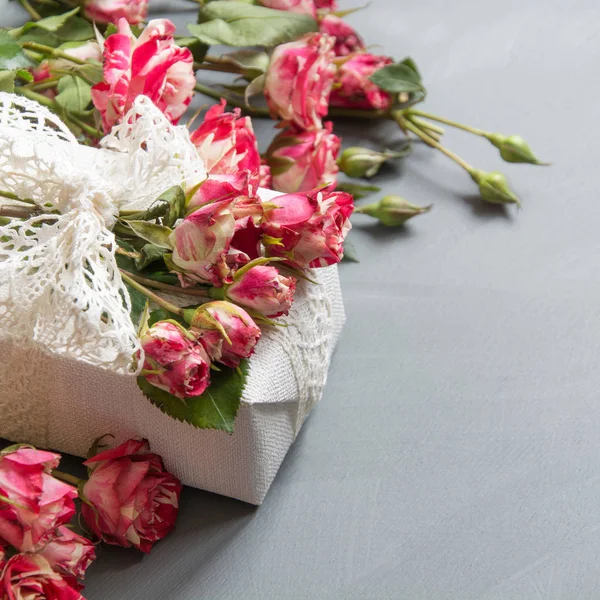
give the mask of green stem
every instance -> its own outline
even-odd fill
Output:
[[[444,128],[420,118],[412,115],[408,112],[409,113],[405,113],[405,117],[421,128],[438,134],[442,136],[445,132]]]
[[[474,171],[474,168],[460,157],[450,150],[435,140],[422,130],[418,128],[415,124],[405,118],[401,111],[397,111],[393,114],[395,119],[402,128],[410,131],[426,143],[440,151],[458,164],[470,174]]]
[[[102,138],[105,135],[100,131],[86,123],[77,117],[68,112],[67,117],[72,123],[80,128],[88,134],[98,139]]]
[[[188,288],[183,288],[179,286],[164,283],[149,279],[130,273],[129,274],[130,277],[137,282],[146,286],[161,290],[170,293],[187,295],[199,297],[210,301],[210,297],[206,291]]]
[[[39,94],[30,89],[26,87],[21,86],[19,87],[15,87],[15,93],[22,95],[43,105],[47,107],[51,107],[53,105],[53,101],[49,98],[41,94]]]
[[[407,110],[408,113],[413,115],[422,117],[442,123],[468,132],[480,136],[484,136],[488,135],[488,132],[445,118],[422,111],[415,109],[411,108]]]
[[[124,249],[120,247],[117,247],[115,252],[117,254],[129,257],[129,258],[138,259],[142,258],[142,254],[138,252],[131,252]]]
[[[77,477],[70,474],[66,473],[53,469],[51,474],[56,478],[65,482],[73,485],[77,487],[86,480]]]
[[[24,207],[8,206],[0,206],[0,216],[4,217],[13,218],[26,219],[32,216],[35,212],[35,210],[29,209]]]
[[[42,19],[41,15],[32,7],[28,0],[18,0],[21,5],[29,14],[35,21],[38,21]]]
[[[180,308],[162,298],[139,283],[133,278],[132,274],[122,269],[119,270],[124,281],[128,283],[133,288],[147,297],[159,306],[170,312],[179,316],[183,317],[184,311]]]
[[[60,78],[56,77],[57,78],[49,78],[42,81],[27,84],[25,87],[30,90],[35,91],[42,91],[56,87]]]
[[[22,45],[23,48],[31,50],[47,56],[64,59],[79,65],[85,65],[86,61],[82,59],[72,56],[60,50],[35,42],[24,42]]]
[[[201,70],[221,72],[237,74],[243,74],[243,70],[239,68],[234,65],[226,63],[194,63],[194,70]]]

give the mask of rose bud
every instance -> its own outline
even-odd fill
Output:
[[[383,225],[390,226],[402,226],[406,221],[415,216],[429,211],[432,206],[421,207],[410,203],[403,198],[396,196],[386,196],[379,202],[360,207],[355,208],[355,213],[365,214],[378,219]]]
[[[75,488],[52,477],[51,471],[58,466],[60,455],[31,448],[21,448],[14,451],[0,454],[0,539],[22,552],[35,552],[45,545],[48,540],[52,538],[57,527],[68,523],[75,512],[74,499],[78,496]]]
[[[517,135],[507,136],[497,133],[493,133],[485,136],[494,146],[500,150],[500,154],[504,161],[511,163],[524,163],[540,165],[548,164],[540,161],[533,153],[529,146],[522,137]]]
[[[4,600],[85,600],[78,590],[78,584],[74,578],[62,575],[54,571],[46,559],[38,554],[16,554],[6,562],[3,570],[0,570],[0,597]]]
[[[112,23],[116,24],[120,18],[126,19],[129,24],[136,25],[145,20],[148,13],[148,6],[149,0],[85,0],[84,5],[84,13],[87,19],[100,23]]]
[[[118,20],[118,32],[107,37],[104,44],[103,59],[104,81],[93,86],[91,91],[93,104],[101,113],[103,126],[106,133],[110,132],[113,125],[120,122],[126,112],[131,108],[136,97],[145,94],[163,113],[172,123],[176,124],[187,108],[191,100],[196,82],[193,66],[193,58],[190,50],[176,45],[174,39],[175,25],[166,19],[151,20],[138,38],[134,36],[125,18],[123,18]]]
[[[211,358],[228,366],[234,368],[238,366],[242,358],[248,358],[254,353],[254,349],[261,335],[261,330],[246,311],[240,307],[225,301],[214,301],[202,305],[197,309],[193,310],[193,316],[190,321],[192,328],[200,332],[200,341]]]
[[[265,7],[285,11],[309,15],[316,19],[316,12],[314,0],[260,0],[260,4]]]
[[[344,150],[338,162],[339,167],[346,175],[356,178],[365,177],[370,178],[375,176],[378,172],[381,166],[390,159],[403,157],[403,153],[390,151],[379,152],[367,148],[359,147],[352,147]]]
[[[368,78],[376,71],[393,62],[391,58],[383,56],[377,56],[366,53],[359,53],[352,56],[339,67],[330,101],[331,107],[343,107],[365,109],[388,109],[392,103],[392,96],[380,88]]]
[[[169,240],[174,249],[170,259],[174,268],[181,271],[185,280],[197,281],[221,286],[221,281],[228,279],[228,270],[225,259],[235,231],[235,219],[233,213],[233,205],[235,201],[230,197],[216,201],[201,207],[185,217],[183,221],[178,224],[170,235]]]
[[[270,318],[275,318],[283,315],[287,315],[292,304],[296,285],[296,278],[281,275],[275,267],[260,265],[255,266],[244,272],[235,275],[233,283],[225,287],[222,292],[219,288],[213,288],[213,292],[217,296],[223,295],[228,300],[246,309]]]
[[[320,21],[319,28],[320,32],[331,36],[335,38],[334,52],[336,56],[346,56],[358,51],[364,50],[365,46],[364,42],[356,30],[349,25],[342,19],[332,14],[328,14]]]
[[[77,534],[67,527],[61,526],[56,531],[56,535],[40,552],[54,570],[64,574],[72,576],[78,579],[82,579],[85,575],[86,570],[96,557],[95,550],[95,545],[89,540],[84,537]]]
[[[206,169],[209,174],[238,174],[246,169],[251,175],[250,182],[256,192],[260,179],[260,167],[261,161],[256,138],[252,126],[250,117],[241,117],[241,112],[238,107],[232,112],[225,112],[226,101],[221,99],[221,104],[211,107],[207,112],[201,125],[191,134],[190,139],[197,149],[199,155],[204,161]]]
[[[343,241],[351,228],[350,217],[354,208],[352,195],[344,192],[330,192],[323,190],[316,190],[308,193],[284,195],[273,199],[269,208],[265,210],[265,218],[263,223],[264,239],[268,256],[280,256],[299,268],[314,268],[328,266],[339,262],[343,256]]]
[[[318,129],[322,127],[321,121],[328,111],[328,102],[336,71],[333,61],[335,57],[333,50],[335,40],[329,36],[317,33],[304,36],[296,41],[278,45],[274,50],[266,75],[264,93],[272,116],[295,124],[302,130]]]
[[[209,176],[202,184],[187,204],[186,209],[188,214],[210,203],[222,202],[226,200],[232,201],[240,197],[250,197],[252,190],[250,183],[250,173],[247,171],[240,171],[234,174],[214,174]]]
[[[90,477],[83,487],[82,494],[85,499],[81,507],[83,519],[98,538],[107,543],[125,547],[133,546],[146,553],[150,552],[154,543],[163,538],[173,529],[177,515],[182,484],[175,476],[166,471],[161,457],[151,452],[147,440],[128,440],[116,448],[104,451],[83,463],[91,469]]]
[[[186,330],[181,326],[171,322],[161,321],[156,323],[142,335],[141,341],[145,356],[143,375],[154,386],[167,391],[178,398],[192,397],[201,395],[210,384],[210,360],[203,348],[196,340],[196,336]]]
[[[492,172],[485,172],[474,168],[470,173],[473,180],[478,184],[480,192],[482,198],[488,202],[498,204],[505,204],[514,203],[520,206],[519,198],[510,190],[506,177],[501,173],[496,171]]]
[[[336,184],[339,168],[336,160],[341,144],[341,139],[332,133],[332,122],[325,122],[324,128],[311,131],[300,131],[293,128],[282,131],[273,141],[267,152],[267,159],[271,168],[273,188],[278,191],[287,192],[309,191],[325,184]]]

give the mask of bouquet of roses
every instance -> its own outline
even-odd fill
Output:
[[[129,440],[116,448],[98,452],[100,439],[93,444],[87,463],[89,479],[80,479],[57,470],[61,455],[22,445],[11,446],[0,451],[0,599],[51,598],[58,600],[81,600],[81,582],[89,565],[96,559],[95,547],[100,541],[124,547],[135,547],[148,554],[154,543],[172,531],[177,514],[181,485],[177,478],[165,471],[161,457],[150,452],[147,440]],[[77,511],[75,501],[79,497],[81,521],[90,531],[93,541],[76,532],[70,523]]]
[[[397,123],[403,131],[439,150],[463,167],[478,186],[483,200],[495,203],[518,203],[503,174],[475,168],[441,144],[441,123],[460,128],[490,141],[506,161],[540,164],[522,138],[486,132],[416,109],[427,95],[417,64],[410,58],[399,61],[369,53],[360,35],[343,20],[334,0],[200,1],[198,23],[189,25],[189,36],[177,36],[173,24],[163,19],[146,22],[146,0],[69,0],[66,13],[64,0],[19,0],[33,19],[18,29],[0,31],[0,90],[18,94],[47,107],[59,115],[83,145],[97,146],[101,139],[126,126],[139,97],[146,96],[174,126],[181,120],[196,92],[217,99],[197,127],[188,121],[189,137],[205,166],[209,177],[191,186],[183,184],[169,187],[146,210],[122,210],[112,229],[117,241],[116,253],[120,274],[129,291],[132,321],[137,325],[143,353],[138,354],[139,385],[148,398],[169,415],[197,426],[232,431],[242,392],[247,362],[259,340],[262,326],[278,326],[291,307],[298,281],[312,281],[311,270],[340,262],[353,211],[378,218],[384,225],[402,225],[406,220],[427,210],[394,195],[354,210],[353,198],[378,190],[375,186],[337,181],[339,171],[353,178],[372,178],[386,161],[406,155],[410,145],[396,150],[342,147],[329,118],[385,119]],[[18,230],[33,215],[52,215],[52,209],[6,191],[0,191],[12,204],[0,211],[3,224]],[[280,132],[261,156],[249,116],[274,118],[280,120]],[[204,71],[231,73],[236,79],[217,90],[201,80]],[[209,54],[210,46],[228,46],[236,48],[221,55]],[[267,194],[259,188],[270,188],[284,195]]]

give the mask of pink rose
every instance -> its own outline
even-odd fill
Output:
[[[129,24],[136,25],[147,18],[148,10],[148,6],[149,0],[85,0],[84,7],[84,14],[90,20],[99,23],[112,23],[116,24],[120,18],[126,19]]]
[[[203,316],[199,318],[198,322],[193,324],[194,328],[200,329],[201,334],[200,341],[212,359],[234,368],[238,366],[242,358],[248,358],[254,353],[254,349],[261,335],[261,330],[246,311],[240,307],[225,301],[215,301],[202,305],[201,310]]]
[[[287,192],[309,191],[325,184],[336,184],[339,170],[336,159],[341,146],[341,139],[332,133],[332,122],[325,122],[323,129],[308,131],[300,131],[292,127],[281,132],[273,141],[267,153],[271,169],[273,188],[278,191]]]
[[[53,468],[57,468],[60,458],[58,454],[27,448],[22,448],[0,456],[0,538],[18,550],[24,552],[38,551],[54,534],[55,529],[61,525],[68,523],[75,512],[74,499],[78,496],[75,488],[56,479],[50,474]],[[3,501],[4,497],[10,502]]]
[[[391,58],[383,56],[376,56],[365,53],[360,53],[353,56],[339,67],[335,85],[330,102],[331,106],[370,109],[388,109],[392,103],[392,96],[373,83],[369,78],[372,74],[389,64],[393,62]]]
[[[318,129],[322,127],[321,121],[328,111],[328,103],[336,71],[333,61],[335,56],[333,49],[335,38],[314,32],[296,41],[277,46],[274,51],[266,74],[265,87],[265,96],[272,115],[293,123],[305,130]]]
[[[217,200],[198,209],[188,215],[175,228],[169,239],[174,249],[172,255],[172,262],[182,273],[183,284],[187,285],[187,281],[210,283],[218,286],[230,276],[226,258],[235,230],[235,219],[233,213],[234,199],[230,193],[225,199]]]
[[[108,133],[114,124],[118,123],[132,106],[136,96],[146,95],[165,115],[172,123],[177,123],[191,101],[196,81],[193,69],[193,58],[190,50],[176,45],[174,39],[175,26],[166,19],[151,20],[142,32],[139,38],[135,38],[126,20],[122,17],[118,22],[118,33],[109,36],[105,41],[103,59],[104,81],[92,87],[92,98],[94,105],[101,113],[104,130]]]
[[[314,268],[327,266],[339,262],[343,256],[343,241],[351,228],[350,217],[354,208],[352,195],[342,192],[329,192],[325,190],[317,190],[304,194],[290,194],[273,199],[272,203],[277,204],[278,208],[266,210],[263,228],[266,235],[279,240],[277,244],[268,244],[267,253],[272,256],[282,256],[301,268]]]
[[[8,560],[0,572],[0,598],[5,600],[85,600],[77,589],[77,583],[73,578],[56,573],[45,558],[38,554],[17,554]]]
[[[66,526],[60,526],[56,531],[53,538],[40,552],[54,570],[64,574],[72,576],[78,579],[82,579],[88,567],[96,558],[94,544],[84,537],[77,534]]]
[[[83,463],[92,469],[90,477],[83,487],[83,495],[92,506],[82,502],[82,515],[87,524],[99,538],[110,544],[126,547],[134,546],[146,553],[150,551],[154,543],[167,535],[174,528],[182,485],[176,477],[166,471],[161,457],[149,451],[148,440],[128,440],[116,448],[104,451]]]
[[[248,171],[239,171],[233,174],[212,174],[202,184],[186,206],[188,212],[193,209],[200,208],[211,202],[221,202],[227,200],[234,200],[239,197],[247,197],[251,195],[252,189],[250,186],[250,175]]]
[[[295,278],[281,275],[275,267],[269,266],[254,266],[236,279],[234,277],[234,282],[226,288],[226,298],[235,303],[247,309],[271,318],[287,315],[291,306],[296,286]]]
[[[366,49],[363,40],[353,27],[349,25],[342,19],[332,14],[328,14],[320,22],[319,28],[320,32],[326,34],[335,38],[335,42],[334,51],[336,56],[346,56],[354,52]]]
[[[310,15],[314,18],[316,18],[315,0],[260,0],[260,4],[268,8]]]
[[[197,149],[199,155],[204,161],[208,174],[238,174],[245,169],[251,173],[250,183],[254,186],[254,192],[258,186],[260,177],[260,156],[250,117],[241,117],[241,112],[238,107],[232,112],[225,112],[226,101],[222,100],[220,104],[212,107],[208,110],[201,125],[191,134],[190,139]]]
[[[145,376],[149,383],[178,397],[183,398],[201,395],[210,384],[210,361],[203,348],[196,340],[194,335],[188,332],[182,327],[171,322],[161,321],[156,323],[142,336],[141,341],[145,356],[144,370],[148,372]]]

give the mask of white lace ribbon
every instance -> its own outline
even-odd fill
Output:
[[[115,260],[116,239],[110,230],[120,209],[142,209],[148,207],[165,189],[178,184],[193,186],[207,177],[204,165],[191,142],[186,128],[172,125],[146,97],[139,97],[121,124],[102,140],[100,149],[82,146],[56,115],[37,103],[13,94],[0,93],[0,190],[33,202],[42,209],[60,213],[53,215],[44,214],[0,226],[0,335],[25,346],[37,342],[51,351],[122,373],[136,372],[132,358],[141,348],[129,314],[130,302]],[[11,202],[0,197],[0,206]]]

